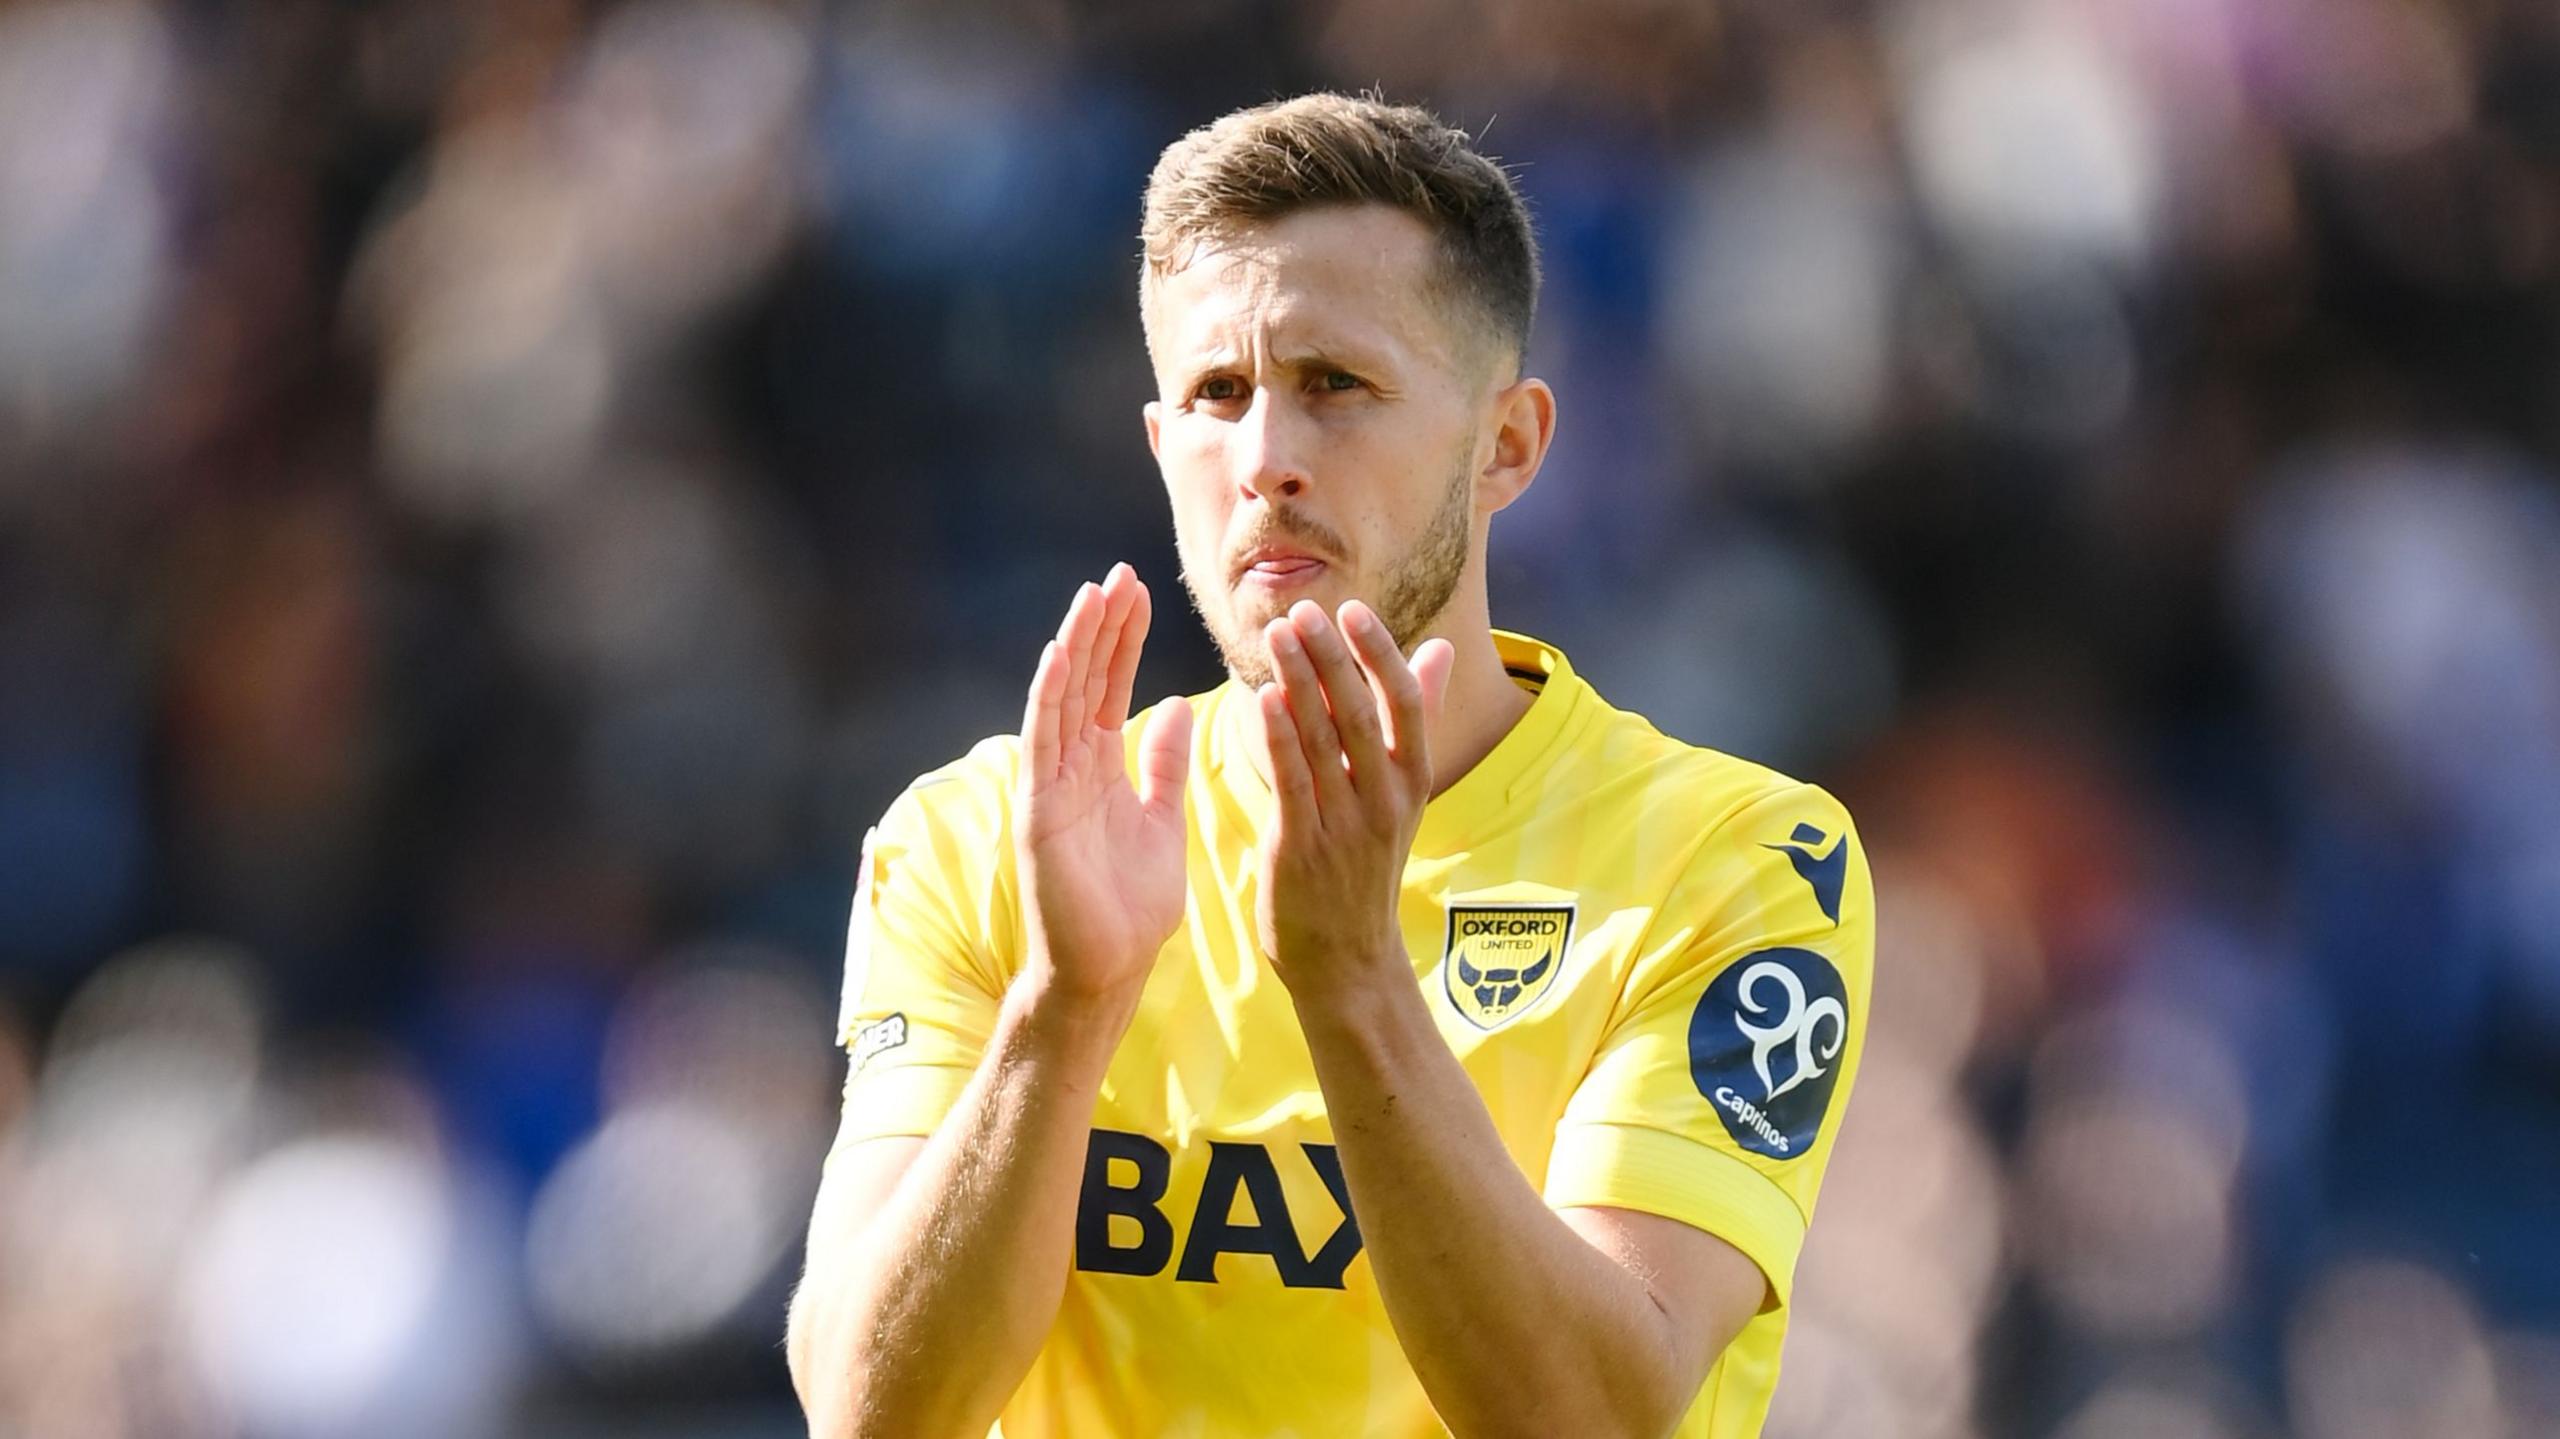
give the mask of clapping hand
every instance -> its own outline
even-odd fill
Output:
[[[1366,983],[1413,981],[1397,920],[1397,902],[1407,857],[1434,784],[1425,731],[1444,694],[1455,652],[1445,640],[1427,640],[1408,663],[1380,618],[1359,600],[1345,603],[1334,620],[1312,601],[1302,601],[1263,631],[1275,677],[1257,695],[1279,820],[1263,845],[1257,918],[1262,946],[1297,999],[1355,993]]]
[[[1158,952],[1182,919],[1186,902],[1184,791],[1189,766],[1192,713],[1184,698],[1169,698],[1152,713],[1139,745],[1137,784],[1131,783],[1124,737],[1135,675],[1152,614],[1148,590],[1123,563],[1101,583],[1081,586],[1054,640],[1042,652],[1025,706],[1015,832],[1031,966],[1046,967],[1041,979],[1077,996],[1131,998],[1143,985]]]

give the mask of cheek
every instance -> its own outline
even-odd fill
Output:
[[[1163,433],[1162,462],[1169,484],[1199,488],[1215,486],[1224,472],[1225,456],[1223,448],[1226,426],[1202,422],[1199,417],[1189,417],[1186,421],[1168,427]]]
[[[1417,443],[1412,436],[1399,436],[1390,444],[1382,444],[1372,457],[1373,471],[1381,481],[1371,489],[1362,508],[1368,523],[1382,530],[1411,535],[1429,523],[1442,506],[1452,477],[1460,461],[1447,444]]]
[[[1168,463],[1164,475],[1177,543],[1187,558],[1198,562],[1216,553],[1232,516],[1234,497],[1226,486],[1206,478],[1200,470],[1183,471]]]

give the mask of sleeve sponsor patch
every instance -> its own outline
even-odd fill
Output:
[[[878,1054],[905,1044],[909,1036],[907,1019],[903,1013],[892,1013],[884,1018],[861,1026],[851,1036],[848,1046],[853,1071],[857,1072],[872,1058]]]
[[[1708,1101],[1735,1142],[1748,1151],[1779,1160],[1798,1157],[1812,1147],[1829,1107],[1849,1033],[1846,988],[1832,961],[1809,949],[1781,947],[1752,952],[1724,968],[1708,985],[1694,1009],[1689,1030],[1690,1072],[1698,1092]]]

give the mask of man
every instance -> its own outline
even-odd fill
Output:
[[[1423,111],[1319,94],[1228,116],[1168,148],[1146,191],[1141,305],[1159,392],[1144,421],[1170,495],[1185,581],[1233,676],[1211,694],[1127,715],[1152,598],[1125,565],[1079,591],[1034,673],[1022,727],[911,786],[867,840],[850,936],[842,1036],[853,1062],[791,1318],[791,1366],[817,1435],[1473,1435],[1755,1435],[1774,1383],[1793,1266],[1859,1057],[1872,953],[1870,881],[1844,811],[1826,794],[1740,760],[1677,743],[1602,701],[1551,646],[1490,629],[1484,561],[1488,522],[1534,480],[1556,422],[1550,388],[1521,374],[1537,276],[1527,215],[1504,173]]]

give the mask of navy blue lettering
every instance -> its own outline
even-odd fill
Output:
[[[1075,1264],[1078,1269],[1103,1273],[1146,1275],[1161,1273],[1171,1256],[1174,1236],[1172,1223],[1159,1206],[1169,1184],[1171,1155],[1167,1147],[1142,1135],[1097,1128],[1090,1135],[1076,1224]],[[1111,1243],[1110,1222],[1114,1215],[1127,1217],[1137,1222],[1140,1232],[1136,1245],[1124,1247]],[[1125,1187],[1112,1184],[1109,1170],[1111,1159],[1128,1160],[1136,1169],[1135,1183]]]
[[[1311,1142],[1300,1146],[1343,1218],[1314,1255],[1304,1254],[1271,1153],[1262,1145],[1209,1141],[1209,1161],[1175,1278],[1184,1282],[1217,1283],[1217,1260],[1226,1254],[1269,1257],[1284,1287],[1343,1290],[1347,1271],[1364,1246],[1336,1148]],[[1176,1227],[1161,1205],[1169,1187],[1172,1155],[1166,1145],[1143,1135],[1097,1128],[1090,1134],[1075,1229],[1075,1268],[1089,1272],[1144,1276],[1162,1274],[1173,1257]],[[1133,1221],[1139,1230],[1135,1243],[1114,1244],[1111,1226],[1115,1216]],[[1241,1222],[1234,1216],[1239,1192],[1252,1203],[1252,1219]],[[1114,1182],[1114,1161],[1126,1161],[1125,1182]]]
[[[1341,1223],[1323,1246],[1307,1262],[1303,1271],[1310,1286],[1342,1290],[1346,1269],[1364,1246],[1336,1149],[1330,1145],[1307,1143],[1301,1147],[1344,1216]]]
[[[1259,1145],[1211,1142],[1208,1168],[1176,1279],[1193,1282],[1216,1282],[1216,1257],[1226,1253],[1267,1255],[1274,1261],[1284,1286],[1306,1288],[1305,1259],[1300,1251],[1276,1170],[1267,1151]],[[1254,1218],[1250,1224],[1238,1224],[1231,1217],[1239,1185],[1253,1201]]]

